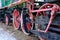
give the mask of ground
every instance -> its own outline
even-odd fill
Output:
[[[14,30],[13,26],[8,26],[9,29],[6,29],[6,25],[4,23],[0,23],[0,40],[38,40],[36,37],[30,36],[25,35],[22,31]]]

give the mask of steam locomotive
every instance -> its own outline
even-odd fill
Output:
[[[7,26],[9,23],[14,23],[13,24],[14,28],[18,30],[21,30],[27,35],[33,34],[32,33],[36,35],[40,38],[43,38],[41,40],[44,38],[46,38],[43,40],[60,40],[60,18],[59,20],[60,16],[60,0],[28,0],[22,3],[21,4],[9,9],[8,11],[7,8],[0,9],[1,10],[0,15],[0,19],[1,21],[4,20]],[[1,14],[2,13],[4,14]],[[11,21],[12,21],[13,22],[11,22]]]

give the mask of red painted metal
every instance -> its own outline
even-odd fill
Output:
[[[40,12],[44,12],[45,11],[51,10],[51,13],[50,13],[51,15],[49,22],[45,31],[44,30],[40,30],[38,29],[38,31],[46,33],[48,30],[55,16],[55,12],[57,12],[59,10],[59,6],[55,4],[45,4],[45,5],[43,5],[42,7],[40,7],[40,10],[37,10],[32,12],[39,12],[40,11]],[[48,6],[51,6],[51,8],[48,8],[48,9],[47,8]],[[45,8],[45,7],[47,7]],[[45,9],[45,10],[44,10]],[[47,10],[46,9],[47,9]]]
[[[8,16],[5,16],[6,20],[5,18],[6,24],[7,27],[8,25]]]
[[[52,10],[52,8],[47,9],[49,8],[45,9],[41,9],[37,10],[31,10],[31,12],[36,12],[47,11]]]
[[[55,16],[54,17],[54,13],[58,11],[59,10],[59,6],[55,4],[51,4],[47,3],[45,4],[38,9],[40,10],[33,10],[31,9],[31,5],[28,5],[28,10],[29,8],[30,13],[37,12],[37,14],[40,13],[38,14],[43,14],[41,13],[42,11],[45,15],[44,11],[49,11],[50,9],[51,13],[50,12],[51,16],[49,22],[45,31],[43,30],[38,30],[38,31],[46,33],[48,31],[49,27],[51,24]],[[30,16],[32,19],[33,20],[32,16],[30,14]],[[51,8],[48,8],[49,7]]]
[[[27,29],[30,30],[31,30],[31,23],[27,22],[26,25],[27,25]]]
[[[13,13],[13,25],[15,29],[18,29],[19,28],[20,20],[19,12],[15,9]]]
[[[32,17],[34,16],[32,14],[33,12],[37,12],[37,14],[42,14],[41,12],[43,12],[43,14],[45,14],[44,11],[49,11],[50,9],[51,12],[50,15],[51,15],[50,19],[48,24],[46,30],[40,30],[38,29],[38,31],[46,33],[48,30],[55,16],[54,14],[55,14],[55,12],[58,12],[58,10],[60,10],[58,5],[55,4],[47,3],[40,7],[39,10],[33,10],[33,9],[31,9],[31,5],[28,4],[27,8],[29,9],[30,14],[31,14],[30,16],[32,21],[33,19]],[[28,1],[27,2],[32,3]],[[32,7],[34,6],[32,5]],[[48,8],[48,7],[50,7]],[[32,16],[31,15],[32,15]]]

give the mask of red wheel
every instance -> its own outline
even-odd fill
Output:
[[[19,12],[15,9],[13,13],[13,23],[14,29],[19,29],[20,21],[20,19]]]
[[[30,23],[27,22],[26,24],[26,28],[23,24],[23,26],[21,26],[21,28],[25,35],[30,35],[30,32],[29,31],[31,30],[31,26]]]
[[[8,25],[8,16],[7,15],[5,16],[6,20],[5,18],[6,24],[7,27]]]
[[[37,14],[39,17],[39,14],[43,14],[44,15],[40,15],[40,20],[38,21],[45,20],[41,22],[40,23],[40,29],[37,30],[40,32],[48,33],[47,32],[48,30],[53,21],[53,20],[55,17],[55,11],[56,13],[59,9],[59,6],[55,4],[51,4],[47,3],[48,4],[44,4],[44,5],[40,7],[40,11],[42,9],[48,9],[50,10],[41,11],[43,12],[38,12]],[[44,23],[44,22],[48,24],[46,26]],[[51,15],[50,16],[50,17],[47,16]],[[52,9],[49,9],[50,8]],[[44,17],[44,18],[43,19],[43,17]],[[41,23],[42,23],[42,24],[41,25]]]
[[[30,35],[30,31],[32,26],[30,20],[29,22],[29,18],[25,19],[25,18],[22,14],[21,12],[21,28],[24,33],[24,34],[29,35]],[[28,19],[28,20],[27,21],[27,19]],[[24,20],[25,20],[25,21],[24,22]]]

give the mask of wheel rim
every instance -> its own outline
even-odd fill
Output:
[[[30,23],[26,23],[27,27],[24,27],[24,24],[21,28],[24,33],[24,34],[29,35],[30,35],[30,32],[27,32],[31,30],[31,27],[29,27],[30,25]]]
[[[20,23],[20,19],[19,12],[15,9],[13,13],[13,24],[15,30],[16,28],[16,31],[19,27]]]

